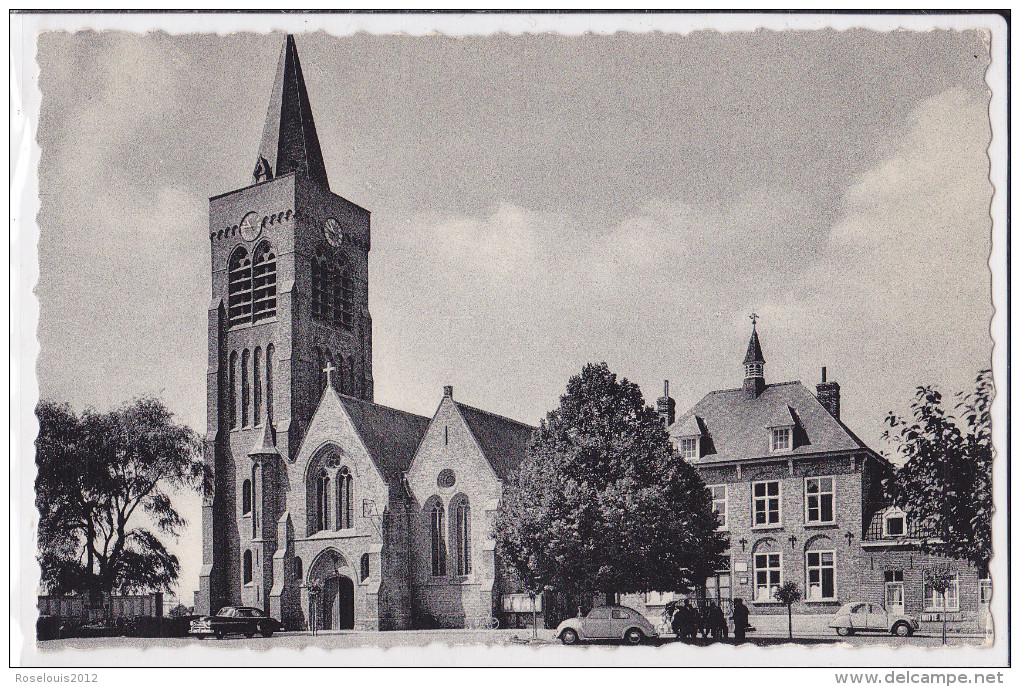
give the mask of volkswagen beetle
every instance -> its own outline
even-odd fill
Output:
[[[556,635],[564,645],[573,645],[581,641],[602,640],[621,640],[633,645],[639,644],[649,639],[658,637],[658,633],[652,624],[639,612],[629,607],[614,605],[593,608],[586,616],[566,619],[557,627]]]

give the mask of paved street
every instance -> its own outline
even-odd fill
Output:
[[[322,648],[424,646],[435,643],[450,645],[509,645],[521,643],[544,645],[558,645],[551,630],[540,630],[538,642],[533,642],[531,630],[421,630],[417,631],[361,632],[354,631],[326,632],[313,636],[306,632],[278,634],[269,639],[261,638],[230,637],[222,640],[207,639],[200,642],[205,646],[228,649],[244,646],[254,649],[267,649],[276,647],[297,648],[317,646]],[[84,649],[128,647],[141,648],[156,646],[167,648],[196,644],[200,641],[192,638],[117,638],[70,639],[56,640],[39,643],[42,651],[70,648]],[[941,645],[941,637],[936,635],[919,635],[908,638],[900,638],[883,635],[855,636],[843,639],[831,634],[794,638],[796,643],[806,645],[834,645],[839,641],[856,646],[916,646],[935,647]],[[749,643],[761,645],[776,645],[788,642],[786,635],[773,635],[767,633],[749,638]],[[947,641],[952,646],[981,644],[981,638],[952,636]],[[671,636],[660,643],[671,643],[675,640]]]

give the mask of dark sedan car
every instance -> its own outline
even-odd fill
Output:
[[[196,620],[192,621],[189,634],[196,636],[200,639],[210,636],[214,636],[218,639],[230,634],[240,634],[250,638],[257,633],[265,637],[271,637],[274,632],[282,630],[282,623],[268,616],[260,609],[252,607],[227,607],[221,608],[216,616],[204,616]]]

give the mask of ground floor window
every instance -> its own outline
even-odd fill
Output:
[[[807,600],[830,600],[835,599],[835,574],[834,559],[835,555],[833,551],[811,551],[806,553],[807,587]]]
[[[990,579],[983,579],[979,581],[979,599],[981,604],[989,604],[992,596],[992,584]]]
[[[959,611],[959,577],[957,572],[953,577],[954,578],[945,592],[945,597],[943,600],[943,594],[935,590],[927,579],[925,579],[924,586],[924,610],[929,612],[944,611]]]
[[[768,601],[775,601],[775,595],[778,589],[782,584],[782,578],[781,553],[762,553],[754,555],[755,587],[754,600],[759,602]]]
[[[904,613],[905,600],[904,593],[904,579],[902,570],[889,570],[884,572],[885,586],[885,608],[890,613],[896,613],[900,614]]]
[[[706,598],[714,600],[717,602],[729,601],[732,597],[732,586],[731,575],[729,571],[723,571],[711,576],[706,580]]]

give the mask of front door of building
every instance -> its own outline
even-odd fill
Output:
[[[905,613],[904,590],[904,585],[902,581],[897,582],[887,582],[885,586],[885,605],[886,609],[890,615],[902,615]]]
[[[323,585],[320,628],[324,630],[341,629],[354,629],[354,588],[353,581],[346,576],[338,575],[326,579]]]

